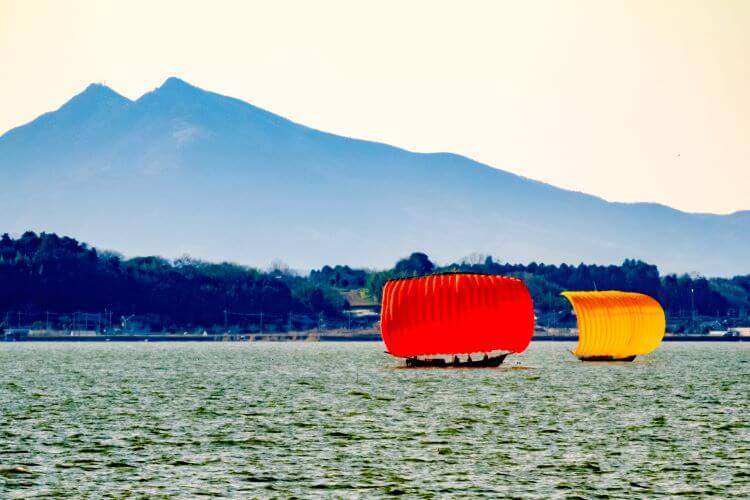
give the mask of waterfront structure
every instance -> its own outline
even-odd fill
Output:
[[[569,291],[561,293],[572,303],[577,319],[578,327],[578,344],[573,354],[583,361],[632,361],[636,356],[650,353],[659,346],[664,336],[666,323],[664,311],[656,300],[646,294],[617,291]]]
[[[410,366],[436,366],[469,365],[498,366],[508,354],[524,352],[531,340],[534,328],[534,313],[532,299],[526,286],[521,280],[508,277],[470,273],[450,273],[391,280],[384,285],[381,313],[381,333],[388,352],[394,356],[404,358]]]

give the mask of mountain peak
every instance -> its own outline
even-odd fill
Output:
[[[84,89],[84,93],[92,92],[117,93],[105,84],[101,82],[92,82]]]
[[[95,100],[99,101],[104,100],[127,101],[130,100],[113,90],[113,89],[102,83],[91,83],[83,91],[72,98],[69,102],[77,100],[79,101],[86,100]]]
[[[86,87],[83,91],[76,95],[64,104],[60,109],[65,110],[75,109],[78,110],[92,110],[108,106],[119,105],[131,102],[130,100],[115,91],[109,87],[101,83],[92,83]]]
[[[171,76],[166,79],[160,86],[149,92],[141,96],[137,102],[179,102],[185,105],[195,101],[204,95],[209,93],[177,77]]]
[[[200,90],[199,88],[177,77],[171,76],[164,81],[160,87],[158,87],[157,91],[177,91],[196,90]]]

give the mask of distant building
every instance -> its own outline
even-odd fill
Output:
[[[367,311],[379,313],[380,309],[380,304],[373,298],[364,294],[359,290],[348,290],[341,292],[345,300],[344,308],[353,311]]]
[[[730,332],[736,332],[736,335],[742,337],[750,337],[750,327],[736,327],[730,329]]]
[[[1,328],[0,331],[3,331],[3,337],[5,341],[15,341],[20,340],[20,338],[28,335],[29,330],[25,328],[5,328],[4,331]]]
[[[726,330],[712,330],[708,332],[708,335],[714,337],[750,337],[750,327],[736,327],[734,328],[730,328]]]
[[[96,336],[97,334],[98,333],[94,330],[72,330],[74,331],[70,331],[70,336],[81,337],[89,337]]]
[[[371,297],[360,290],[342,290],[340,292],[344,299],[344,311],[348,314],[349,318],[350,327],[370,327],[378,321],[380,316],[380,304]]]

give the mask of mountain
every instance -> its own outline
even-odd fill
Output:
[[[657,264],[662,271],[726,275],[750,272],[750,210],[729,215],[690,214],[651,203],[611,203],[594,196],[560,189],[448,153],[419,154],[383,144],[343,137],[308,128],[234,98],[206,91],[171,77],[162,86],[132,102],[104,85],[92,85],[59,108],[0,136],[0,230],[17,233],[28,229],[62,233],[131,255],[159,254],[170,257],[184,255],[264,266],[278,258],[297,268],[309,268],[332,262],[380,268],[415,250],[423,250],[438,262],[449,262],[478,251],[499,259],[518,262],[618,263],[627,258],[639,258]]]

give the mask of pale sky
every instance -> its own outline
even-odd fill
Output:
[[[169,76],[177,76],[203,88],[239,98],[309,126],[344,135],[383,142],[417,151],[451,151],[533,179],[619,201],[655,201],[688,211],[725,213],[750,208],[750,1],[458,1],[203,1],[32,1],[0,0],[0,133],[54,109],[92,82],[103,82],[131,99],[160,85]]]

